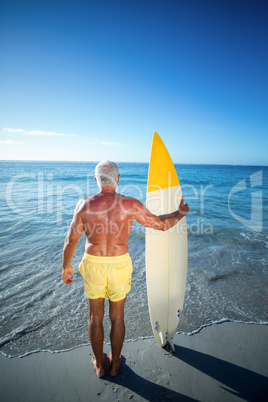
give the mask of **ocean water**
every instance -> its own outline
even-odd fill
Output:
[[[20,356],[40,350],[61,351],[89,343],[87,334],[88,318],[88,309],[83,290],[83,281],[77,269],[84,252],[84,236],[80,239],[72,264],[76,274],[73,285],[65,286],[61,280],[62,247],[76,203],[80,198],[98,191],[93,175],[95,163],[55,162],[28,162],[0,161],[0,271],[1,275],[0,292],[0,353],[9,356]],[[178,331],[190,334],[215,321],[230,320],[260,324],[268,324],[268,201],[268,167],[208,165],[176,165],[183,193],[190,207],[190,213],[187,218],[188,232],[188,269],[185,302]],[[134,223],[129,249],[134,268],[131,291],[128,296],[125,309],[126,341],[153,336],[149,318],[146,288],[144,227]],[[136,197],[145,204],[148,164],[136,163],[119,163],[121,177],[117,192]],[[105,342],[109,342],[108,301],[104,320]]]

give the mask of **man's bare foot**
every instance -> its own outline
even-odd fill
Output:
[[[110,355],[110,376],[114,377],[118,375],[118,373],[122,360],[121,354],[118,359],[113,360],[111,356],[111,353]]]
[[[94,355],[93,354],[92,361],[92,362],[94,366],[96,373],[98,377],[102,377],[105,376],[105,357],[103,354],[103,357],[102,364],[98,366],[97,365],[96,359]]]

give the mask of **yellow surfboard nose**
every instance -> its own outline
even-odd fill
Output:
[[[154,132],[151,153],[149,169],[148,175],[147,192],[149,192],[163,189],[180,185],[178,177],[174,165],[170,156],[162,140],[157,132]]]

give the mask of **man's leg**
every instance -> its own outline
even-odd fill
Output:
[[[94,355],[92,359],[94,365],[96,370],[96,374],[101,377],[105,375],[105,360],[103,352],[103,347],[104,333],[103,326],[104,308],[104,304],[105,298],[99,298],[97,299],[88,299],[89,313],[89,322],[88,331],[89,337]]]
[[[115,302],[110,301],[109,312],[110,317],[111,321],[111,332],[110,336],[111,344],[111,348],[110,361],[111,359],[110,374],[112,376],[117,376],[121,361],[121,352],[125,335],[124,314],[124,307],[126,299],[125,297],[124,299],[119,301]]]

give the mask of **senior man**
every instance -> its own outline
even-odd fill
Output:
[[[70,228],[65,240],[63,251],[63,261],[62,280],[67,285],[72,284],[73,269],[70,263],[81,235],[85,231],[86,236],[85,253],[79,267],[79,271],[83,278],[85,292],[89,308],[89,321],[88,332],[93,352],[92,360],[97,374],[100,378],[105,375],[105,358],[103,352],[104,329],[103,331],[104,303],[105,298],[109,297],[109,314],[111,322],[110,338],[111,342],[110,363],[110,375],[114,377],[118,374],[121,361],[121,352],[125,335],[124,314],[124,307],[127,294],[130,290],[131,285],[132,263],[128,251],[128,243],[133,224],[135,220],[144,226],[158,230],[166,231],[172,227],[184,216],[188,214],[189,208],[183,197],[178,210],[170,214],[161,217],[153,214],[137,199],[120,195],[115,191],[120,178],[118,164],[108,161],[102,161],[95,167],[95,179],[99,188],[99,193],[81,199],[76,206]]]

